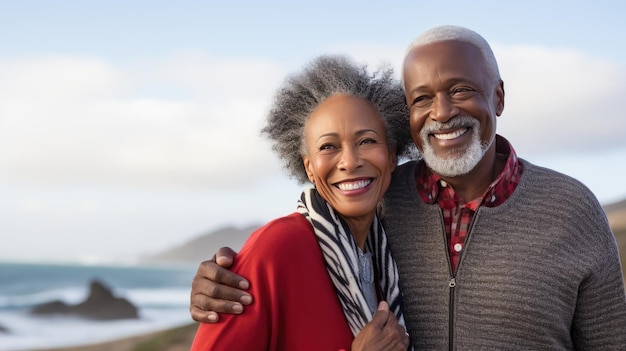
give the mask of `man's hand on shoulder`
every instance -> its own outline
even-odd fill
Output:
[[[190,311],[192,319],[198,322],[204,322],[213,323],[219,320],[219,313],[239,314],[243,312],[244,306],[252,303],[252,296],[243,290],[249,289],[249,282],[244,278],[234,273],[229,270],[233,263],[237,253],[228,247],[222,247],[217,252],[210,260],[201,263],[192,282],[192,288],[190,298]]]

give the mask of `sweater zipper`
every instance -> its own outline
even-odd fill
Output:
[[[466,237],[465,246],[459,258],[455,271],[452,270],[451,260],[447,246],[446,248],[446,253],[448,253],[448,259],[451,277],[448,284],[450,290],[449,299],[449,351],[454,351],[453,329],[454,331],[454,316],[455,302],[454,302],[456,282],[456,276],[458,273],[463,260],[464,255],[470,240],[470,234],[472,230],[476,217],[478,210],[473,216],[468,227],[468,231]]]
[[[448,283],[449,289],[449,350],[452,351],[454,350],[454,324],[455,304],[454,300],[455,294],[456,280],[456,276],[460,268],[461,264],[463,260],[464,252],[460,254],[459,261],[456,266],[456,270],[452,270],[452,266],[448,248],[447,236],[444,231],[445,240],[446,244],[446,253],[448,258],[448,262],[450,271],[450,279]],[[476,217],[478,210],[473,216],[468,227],[468,231],[466,237],[464,251],[466,250],[470,239],[470,234],[472,230]],[[442,227],[444,224],[443,219],[443,215],[441,215],[441,219]]]
[[[453,276],[448,283],[450,291],[449,298],[449,307],[450,305],[449,314],[449,350],[451,351],[454,349],[453,344],[453,337],[454,321],[453,317],[454,313],[454,300],[456,281],[455,277]]]
[[[449,290],[449,340],[448,342],[450,351],[454,349],[453,335],[454,325],[454,289],[456,285],[456,272],[452,270],[451,259],[449,253],[447,236],[444,229],[443,233],[444,245],[444,251],[448,259],[448,264],[450,279],[448,282]],[[445,224],[444,222],[443,215],[440,211],[440,216],[441,228],[445,228]]]

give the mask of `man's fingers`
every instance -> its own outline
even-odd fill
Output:
[[[222,247],[220,248],[219,248],[215,256],[214,255],[214,260],[217,264],[221,266],[221,267],[228,268],[233,264],[234,260],[234,259],[237,254],[235,251],[228,247]]]
[[[249,305],[252,301],[252,296],[248,293],[244,291],[224,285],[218,284],[203,278],[194,278],[192,284],[191,305],[207,311],[224,312],[233,313],[233,308],[237,310],[242,309],[242,305]]]
[[[196,309],[204,311],[204,313],[210,312],[223,313],[235,314],[239,314],[243,311],[244,307],[242,303],[236,301],[213,298],[203,294],[193,294],[191,298],[190,312]]]
[[[249,284],[247,280],[225,268],[221,267],[216,263],[210,260],[201,263],[192,283],[192,289],[196,290],[195,284],[202,284],[202,280],[208,280],[217,283],[240,289],[249,289]],[[209,294],[211,296],[225,298],[221,296],[217,296]]]
[[[219,317],[218,313],[210,311],[205,311],[200,309],[196,307],[191,307],[190,310],[191,316],[193,320],[197,322],[212,323],[219,321]]]
[[[230,287],[241,289],[248,289],[249,285],[248,281],[242,277],[234,273],[229,270],[216,265],[210,266],[214,269],[213,276],[215,277],[215,281],[226,285]]]

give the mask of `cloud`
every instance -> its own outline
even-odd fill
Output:
[[[60,184],[86,183],[179,188],[240,188],[258,185],[261,178],[274,176],[280,172],[280,165],[259,133],[274,90],[287,72],[286,67],[262,58],[222,58],[200,51],[185,51],[166,57],[139,60],[122,64],[95,57],[53,56],[0,62],[0,180]],[[521,153],[565,153],[580,150],[597,152],[626,145],[623,123],[618,113],[619,95],[626,87],[626,67],[572,50],[531,46],[494,46],[505,82],[506,96],[505,114],[499,119],[499,132],[508,137]],[[404,48],[358,43],[329,47],[327,52],[348,54],[375,67],[382,61],[389,62],[397,70],[400,66]]]
[[[178,56],[122,68],[104,60],[85,57],[48,57],[37,59],[3,62],[0,74],[1,116],[0,161],[1,177],[7,180],[60,183],[111,183],[173,187],[219,187],[238,180],[245,185],[245,181],[252,179],[250,170],[275,171],[273,156],[260,138],[259,131],[271,99],[271,93],[284,74],[280,68],[260,60],[221,60],[193,53]]]
[[[584,152],[599,152],[626,147],[625,124],[619,108],[622,93],[626,88],[626,66],[580,52],[572,50],[531,46],[516,46],[512,47],[494,47],[494,51],[499,60],[502,78],[505,82],[506,100],[505,111],[499,121],[499,131],[514,141],[514,144],[533,154]]]

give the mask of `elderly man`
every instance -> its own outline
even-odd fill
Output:
[[[385,225],[393,254],[398,266],[408,332],[416,349],[531,349],[570,350],[595,349],[610,350],[626,348],[626,300],[619,256],[615,240],[602,209],[594,195],[577,180],[518,158],[513,148],[506,139],[496,134],[496,121],[504,109],[505,93],[495,57],[488,43],[477,33],[462,27],[444,26],[427,30],[409,46],[405,56],[402,74],[409,114],[410,134],[423,159],[398,166],[385,199]],[[217,320],[215,312],[241,312],[244,305],[219,299],[250,303],[251,297],[245,292],[214,283],[208,279],[232,286],[245,287],[246,281],[219,267],[212,261],[201,263],[192,293],[192,317],[197,320]],[[226,266],[234,257],[228,250],[220,250]]]

